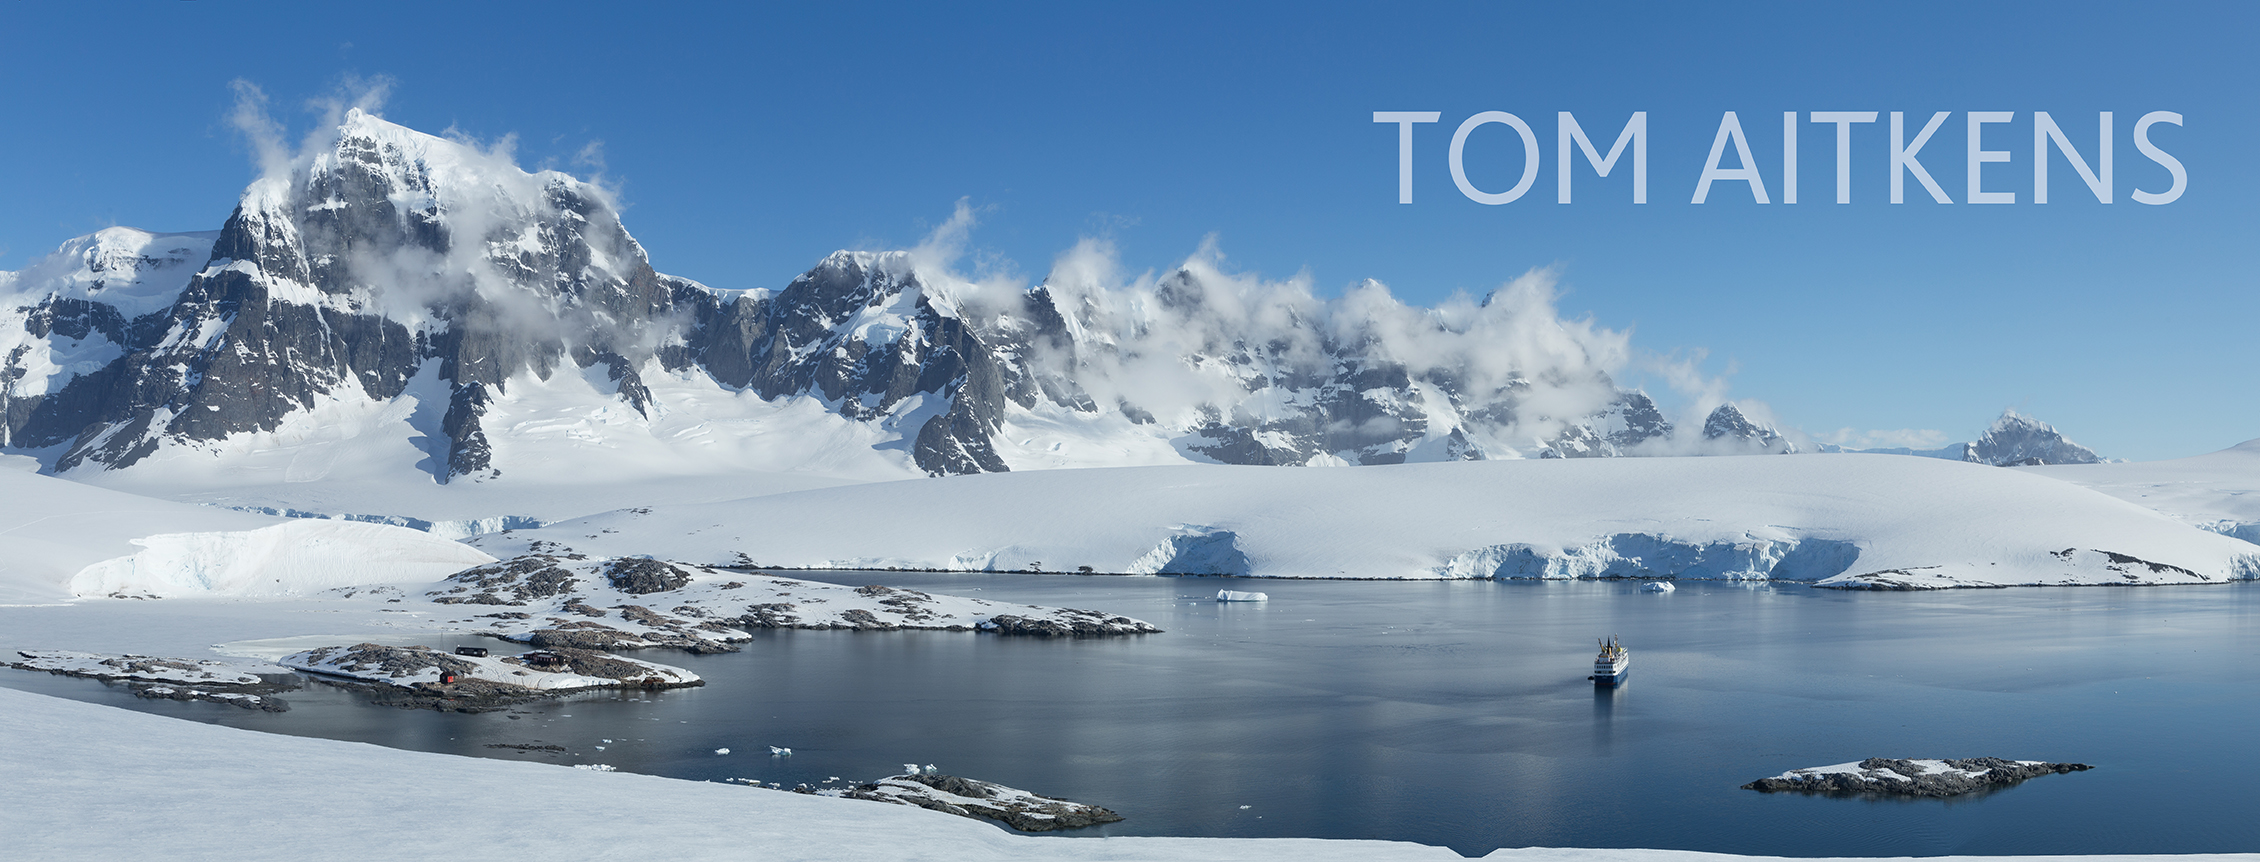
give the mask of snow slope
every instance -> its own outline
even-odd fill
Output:
[[[76,470],[67,475],[78,481],[146,496],[275,514],[380,519],[457,538],[530,522],[549,522],[628,506],[735,499],[758,494],[918,476],[903,453],[872,448],[884,439],[805,401],[767,402],[750,393],[726,391],[707,379],[652,368],[644,380],[654,396],[650,418],[618,406],[580,373],[560,373],[545,381],[523,374],[490,407],[485,435],[494,449],[528,468],[441,483],[433,476],[431,448],[448,405],[447,384],[426,368],[395,398],[372,401],[357,390],[325,398],[317,407],[286,418],[275,431],[248,433],[200,447],[163,446],[128,470]]]
[[[131,555],[140,550],[133,541],[156,533],[252,530],[280,523],[281,519],[168,502],[107,490],[31,472],[38,466],[28,458],[10,457],[0,464],[0,602],[45,601],[69,596],[65,584],[80,570],[108,559]]]
[[[419,531],[387,525],[319,520],[296,520],[248,531],[157,534],[134,540],[138,552],[87,566],[70,578],[67,588],[75,596],[175,597],[205,595],[252,596],[292,595],[357,585],[426,582],[494,559],[462,544]]]
[[[444,830],[446,855],[457,858],[621,858],[648,855],[654,841],[664,841],[669,859],[790,860],[890,859],[981,860],[1234,860],[1304,862],[1461,859],[1448,848],[1380,841],[1126,837],[1044,838],[1014,835],[989,825],[923,809],[543,764],[457,757],[211,726],[0,688],[0,775],[0,834],[8,835],[10,853],[29,859],[114,859],[143,857],[157,840],[168,860],[304,860],[310,853],[428,849],[432,824],[477,824]],[[1522,848],[1496,850],[1483,858],[1513,862],[1724,862],[1742,857],[1679,851]],[[2198,857],[2084,856],[2082,862],[2195,859],[2248,862],[2260,854]],[[540,810],[567,815],[513,816],[513,804],[497,800],[539,800]],[[2014,862],[2021,857],[1936,857],[1934,862]]]
[[[542,541],[596,556],[650,555],[699,564],[805,567],[1204,573],[1291,577],[1630,577],[1785,578],[1854,586],[1871,573],[1908,587],[2107,583],[2194,583],[2260,576],[2260,548],[2181,524],[2147,509],[2040,475],[1979,465],[1883,455],[1501,461],[1310,470],[1209,466],[1096,469],[956,477],[831,488],[722,503],[621,511],[471,540],[497,556],[513,556]]]
[[[271,595],[357,584],[432,580],[491,559],[480,552],[424,532],[375,524],[299,521],[169,502],[117,492],[30,472],[30,459],[12,458],[0,468],[0,602],[44,601],[119,593],[145,596],[224,595]]]
[[[2023,468],[2029,472],[2072,483],[2159,511],[2184,522],[2260,544],[2260,438],[2217,452],[2187,458],[2152,462],[2073,465]]]

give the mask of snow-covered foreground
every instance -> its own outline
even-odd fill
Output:
[[[361,744],[242,731],[0,689],[0,775],[0,829],[16,859],[90,860],[139,857],[159,840],[168,860],[296,860],[327,855],[391,855],[383,851],[444,841],[447,855],[463,858],[600,858],[645,854],[662,844],[670,858],[796,860],[901,859],[1214,860],[1454,860],[1462,857],[1448,849],[1400,842],[1136,837],[1060,838],[1019,836],[973,821],[922,809],[621,773],[403,751]],[[1496,850],[1484,858],[1533,862],[1690,862],[1743,858],[1681,851],[1532,849]],[[2091,862],[2144,859],[2260,860],[2260,853],[2211,856],[1936,857],[1941,860],[2079,859]],[[454,828],[471,812],[496,812],[496,806],[543,815],[477,817],[477,828]]]
[[[710,504],[623,510],[528,530],[477,537],[470,543],[504,558],[538,547],[612,557],[644,554],[699,564],[839,568],[1225,574],[1279,577],[1586,577],[1784,579],[1850,587],[1917,588],[2008,585],[2213,583],[2260,577],[2260,546],[2187,525],[2138,505],[2044,476],[1980,465],[1887,455],[1829,455],[1470,462],[1328,469],[1198,466],[1044,471],[845,486]]]

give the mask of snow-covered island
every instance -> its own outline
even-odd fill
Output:
[[[129,654],[110,655],[64,650],[18,650],[19,661],[0,660],[1,666],[126,684],[138,697],[212,702],[271,712],[288,711],[288,702],[274,694],[300,687],[300,681],[288,668],[260,661],[222,658],[188,659]]]
[[[1945,797],[2010,786],[2036,776],[2090,770],[2087,764],[2008,760],[1992,757],[1953,760],[1871,758],[1856,762],[1798,769],[1743,785],[1743,789],[1771,792],[1794,791],[1820,793]]]
[[[661,689],[700,686],[705,681],[686,669],[588,650],[557,648],[516,656],[455,655],[420,646],[398,647],[364,643],[348,646],[315,648],[283,657],[281,664],[311,673],[374,683],[379,703],[463,712],[486,711],[541,697],[597,688]]]
[[[995,820],[1022,832],[1045,832],[1077,829],[1124,819],[1118,814],[1103,807],[1053,798],[993,783],[922,771],[908,772],[842,788],[822,789],[796,788],[799,792],[912,806],[964,817]]]
[[[454,574],[424,595],[437,604],[497,608],[476,617],[487,620],[485,632],[535,646],[614,650],[669,647],[698,652],[727,651],[758,629],[806,629],[979,631],[1045,637],[1085,637],[1157,633],[1162,630],[1147,622],[1113,614],[957,597],[877,585],[849,587],[758,573],[722,570],[640,557],[606,559],[554,552],[526,554]]]

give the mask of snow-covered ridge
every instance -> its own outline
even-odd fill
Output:
[[[470,540],[498,556],[522,553],[531,543],[598,556],[646,554],[711,565],[1017,571],[1161,572],[1347,578],[1576,577],[1791,579],[1855,586],[1869,573],[1931,572],[1940,576],[1912,586],[2201,583],[2260,577],[2260,547],[2181,524],[2138,506],[2025,472],[1941,460],[1872,455],[1821,457],[1590,459],[1389,466],[1347,471],[1196,467],[1121,468],[960,477],[822,489],[723,503],[617,512]]]

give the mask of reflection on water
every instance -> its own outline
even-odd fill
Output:
[[[273,716],[213,705],[142,701],[92,682],[10,672],[0,682],[216,723],[506,759],[583,763],[692,779],[809,783],[878,777],[907,762],[1113,807],[1130,820],[1084,833],[1402,838],[1478,853],[1502,846],[1658,847],[1775,855],[1889,855],[2250,851],[2260,847],[2240,766],[2255,762],[2260,633],[2255,587],[1991,590],[1933,594],[1844,594],[1805,588],[1683,584],[1675,594],[1637,594],[1635,584],[1266,582],[1267,604],[1216,604],[1213,580],[841,572],[820,577],[1119,612],[1154,621],[1169,632],[1140,638],[1057,642],[950,633],[769,632],[734,656],[647,655],[695,670],[712,684],[684,691],[585,694],[501,713],[456,715],[374,708],[322,686],[291,696],[293,712]],[[2099,768],[1959,801],[1847,799],[1740,791],[1739,784],[1791,769],[1869,758],[1986,756],[2090,762]],[[1615,690],[1590,684],[1593,638],[1614,632],[1639,656],[1639,673]],[[793,757],[766,757],[769,744],[793,747]]]

